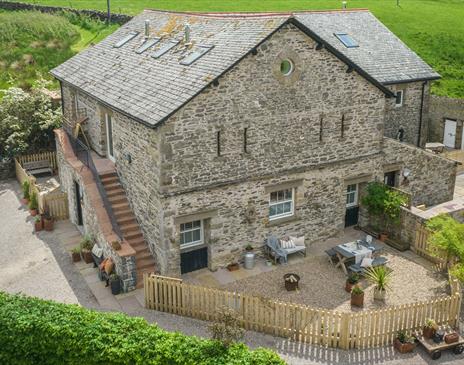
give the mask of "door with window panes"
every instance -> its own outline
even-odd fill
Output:
[[[346,186],[346,204],[345,223],[345,227],[355,226],[358,222],[359,211],[358,196],[358,192],[359,188],[358,184],[350,184]]]
[[[193,221],[180,224],[181,272],[182,274],[201,269],[207,267],[208,259],[207,246],[206,248],[204,237],[204,222],[200,220]]]

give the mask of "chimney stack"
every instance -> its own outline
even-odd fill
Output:
[[[190,30],[191,32],[190,25],[187,23],[186,22],[184,29],[184,41],[186,44],[190,43]]]
[[[145,20],[144,27],[145,38],[149,38],[150,32],[150,22],[149,20]]]

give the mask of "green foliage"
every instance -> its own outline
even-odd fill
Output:
[[[29,200],[30,198],[30,183],[27,179],[23,181],[22,186],[23,198]]]
[[[361,286],[357,285],[355,285],[352,289],[351,294],[356,295],[360,295],[364,293],[364,291]]]
[[[94,243],[92,238],[90,235],[86,235],[81,239],[80,244],[81,250],[83,249],[88,250],[92,250]]]
[[[212,338],[219,341],[226,347],[228,347],[233,344],[242,340],[244,335],[244,329],[240,326],[241,318],[234,310],[228,307],[224,306],[218,310],[218,316],[216,321],[209,326],[209,330],[212,334]]]
[[[360,279],[360,275],[357,273],[353,272],[351,273],[350,273],[347,280],[350,284],[354,284],[358,283]]]
[[[274,352],[265,349],[249,350],[244,344],[234,344],[227,348],[221,345],[218,341],[201,339],[196,337],[164,331],[155,325],[148,324],[144,319],[132,317],[118,313],[103,313],[86,309],[76,305],[69,305],[17,295],[11,295],[0,292],[0,363],[11,365],[101,365],[159,365],[222,365],[283,365],[284,363]]]
[[[81,253],[81,248],[80,246],[76,246],[78,247],[74,247],[72,250],[72,253]]]
[[[398,330],[396,338],[402,343],[414,343],[415,341],[415,337],[407,334],[407,332],[403,330],[399,331]]]
[[[428,242],[435,250],[432,249],[432,254],[439,255],[440,251],[446,253],[448,261],[454,257],[457,258],[462,262],[464,262],[464,224],[459,222],[450,216],[445,214],[442,214],[432,218],[426,222],[426,227],[432,232],[429,236]]]
[[[362,199],[362,203],[367,209],[372,218],[376,218],[378,224],[383,224],[388,231],[390,230],[392,224],[398,225],[400,222],[401,207],[407,204],[407,198],[402,194],[396,190],[391,189],[385,184],[378,182],[370,182],[367,187],[367,194]]]
[[[0,101],[0,156],[7,157],[12,157],[17,154],[32,153],[53,147],[54,143],[53,129],[59,127],[61,123],[60,111],[52,108],[50,100],[37,89],[33,89],[32,92],[26,92],[18,88],[11,88],[5,91],[4,97]]]
[[[438,326],[435,320],[431,319],[432,318],[427,318],[425,321],[424,327],[435,329],[438,329]]]
[[[449,269],[449,273],[451,276],[456,278],[463,283],[464,283],[464,264],[462,263],[458,263],[454,265]]]
[[[365,276],[369,282],[376,286],[377,290],[385,290],[389,289],[389,287],[392,277],[392,271],[384,266],[380,266],[374,267],[367,268],[365,272]]]
[[[38,208],[38,200],[36,192],[32,192],[32,194],[30,196],[29,209],[32,210],[37,210]]]

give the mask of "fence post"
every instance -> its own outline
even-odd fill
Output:
[[[348,350],[349,348],[349,342],[350,334],[349,325],[351,316],[350,313],[346,312],[342,312],[341,315],[340,337],[340,342],[339,347],[342,349]]]

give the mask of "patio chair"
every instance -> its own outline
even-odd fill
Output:
[[[325,253],[328,255],[329,261],[334,267],[339,260],[335,250],[333,249],[335,248],[331,248],[327,250],[325,250]]]
[[[388,259],[384,257],[377,257],[373,259],[371,268],[372,267],[376,267],[385,265],[388,261]],[[363,266],[362,268],[360,264],[354,264],[349,266],[349,271],[360,274],[363,274],[365,269],[368,269],[364,267]]]

